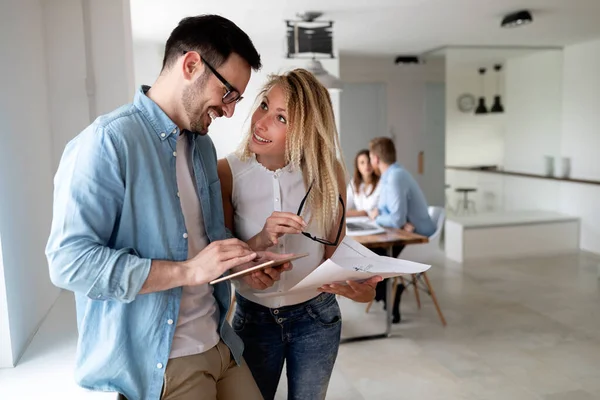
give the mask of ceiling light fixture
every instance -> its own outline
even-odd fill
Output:
[[[527,10],[520,11],[509,14],[504,17],[501,23],[501,27],[506,28],[510,28],[522,26],[534,22],[531,13]]]
[[[481,94],[478,101],[478,105],[475,111],[475,115],[487,114],[488,112],[485,102],[485,90],[484,77],[486,70],[485,68],[479,68],[479,73],[481,77]]]
[[[306,65],[305,69],[312,73],[322,85],[331,90],[343,90],[343,84],[341,80],[333,75],[327,72],[324,68],[321,62],[315,59],[313,59]]]
[[[491,113],[502,113],[504,112],[504,108],[501,101],[500,90],[500,71],[502,67],[500,64],[496,64],[495,66],[494,64],[494,69],[496,72],[496,94],[494,97],[494,101],[492,106],[490,110]]]
[[[334,58],[333,47],[333,33],[332,31],[333,21],[321,21],[317,20],[323,13],[316,11],[308,11],[304,13],[298,13],[297,16],[301,20],[291,21],[286,21],[287,29],[288,53],[288,58],[298,58],[302,54],[308,54],[312,55],[311,59],[307,64],[305,69],[312,73],[325,88],[335,91],[342,90],[343,84],[341,80],[328,72],[317,58]]]
[[[397,56],[395,60],[395,64],[405,65],[406,64],[418,64],[421,62],[418,56]]]

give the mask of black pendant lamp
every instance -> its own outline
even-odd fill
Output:
[[[485,68],[481,68],[479,69],[479,73],[481,76],[481,96],[480,96],[478,101],[478,105],[475,111],[475,115],[487,114],[488,112],[487,108],[485,104],[485,94],[484,77],[486,70]]]
[[[496,71],[496,81],[497,85],[496,88],[496,94],[494,97],[494,102],[491,108],[490,112],[493,113],[502,113],[504,112],[504,108],[502,104],[501,105],[500,86],[500,78],[499,74],[502,67],[499,63],[494,66],[494,70]]]

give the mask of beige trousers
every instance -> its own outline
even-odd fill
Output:
[[[252,376],[247,364],[237,365],[231,356],[229,349],[221,340],[217,345],[205,353],[171,359],[167,363],[161,400],[264,400]],[[119,399],[125,399],[121,395]]]

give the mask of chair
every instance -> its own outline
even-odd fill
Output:
[[[436,226],[436,230],[426,243],[409,245],[404,248],[398,257],[405,260],[426,264],[430,264],[439,248],[440,237],[445,223],[445,208],[431,206],[427,209],[429,214]],[[421,306],[419,291],[419,282],[424,286],[421,289],[431,296],[443,326],[447,325],[446,321],[442,313],[433,289],[426,272],[416,274],[411,274],[411,282],[408,284],[414,286],[416,299],[419,310]],[[393,287],[392,299],[396,298],[395,297],[398,279],[394,278]],[[367,307],[366,312],[368,313],[372,303],[371,301]],[[403,277],[400,277],[400,281],[405,284]]]
[[[429,206],[428,212],[436,227],[434,234],[429,237],[429,241],[426,243],[410,245],[405,247],[398,257],[405,260],[426,264],[431,264],[436,252],[439,252],[440,246],[440,238],[445,222],[445,210],[441,207]],[[420,310],[421,306],[419,292],[419,282],[425,286],[420,289],[430,295],[435,306],[438,314],[443,325],[446,326],[446,321],[439,306],[435,293],[426,272],[416,274],[412,274],[412,282],[409,283],[414,286],[417,303]]]

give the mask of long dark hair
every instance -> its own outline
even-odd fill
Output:
[[[363,181],[363,177],[358,168],[358,160],[360,156],[364,155],[370,160],[369,154],[369,150],[363,149],[357,153],[354,163],[354,175],[353,180],[354,190],[357,194],[360,186]],[[373,170],[371,173],[371,181],[372,187],[371,191],[366,196],[370,196],[376,188],[380,178]]]

